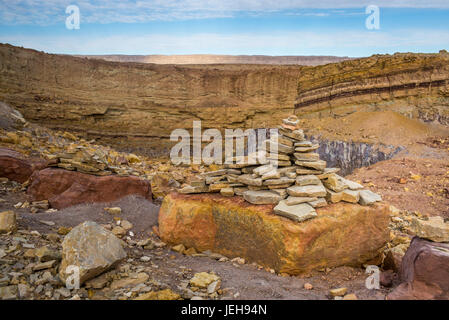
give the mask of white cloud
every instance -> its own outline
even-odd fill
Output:
[[[80,6],[82,21],[94,23],[129,22],[145,22],[155,20],[176,20],[229,17],[241,12],[266,13],[284,10],[307,9],[328,9],[361,8],[373,4],[383,7],[432,8],[449,8],[449,1],[445,0],[323,0],[239,0],[160,0],[142,1],[130,0],[77,0],[0,0],[0,23],[13,25],[22,24],[30,24],[47,25],[65,20],[65,8],[72,3]],[[309,14],[321,14],[312,12]]]

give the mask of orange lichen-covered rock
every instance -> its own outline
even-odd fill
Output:
[[[377,203],[372,206],[363,206],[356,204],[340,203],[317,209],[317,217],[300,223],[284,218],[273,213],[273,205],[253,205],[246,202],[240,197],[224,197],[212,194],[184,195],[173,193],[165,196],[159,215],[159,232],[163,241],[172,244],[183,244],[187,247],[193,247],[199,251],[210,250],[231,257],[242,257],[249,261],[274,269],[278,272],[293,274],[299,274],[323,267],[333,267],[342,265],[359,266],[378,257],[382,248],[389,239],[389,206],[384,203]]]

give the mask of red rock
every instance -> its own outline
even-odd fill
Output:
[[[31,182],[27,192],[32,197],[32,201],[48,200],[52,208],[60,209],[83,203],[106,202],[114,201],[129,195],[139,195],[149,200],[153,199],[152,198],[150,183],[137,177],[105,176],[96,176],[68,170],[48,168],[43,170],[35,172],[31,177]]]
[[[391,287],[393,284],[394,279],[395,281],[396,275],[393,271],[394,270],[387,270],[380,273],[380,284],[385,287]]]
[[[4,148],[0,148],[0,177],[5,177],[11,180],[23,183],[28,180],[34,171],[43,169],[48,166],[48,161],[36,158],[27,158],[22,154],[16,151],[10,149]]]
[[[410,300],[449,299],[449,244],[434,242],[414,237],[401,263],[401,268],[399,276],[402,283],[392,292],[387,297],[388,300]]]
[[[378,203],[369,207],[356,204],[340,203],[317,209],[317,217],[299,223],[273,213],[273,205],[251,205],[239,197],[224,197],[212,194],[184,195],[173,193],[165,197],[159,213],[159,229],[161,240],[171,245],[182,244],[189,248],[193,247],[199,252],[210,250],[230,258],[240,257],[250,262],[255,262],[262,266],[275,270],[279,273],[300,274],[324,267],[334,267],[343,265],[358,266],[379,256],[385,243],[389,240],[389,206],[384,203]]]

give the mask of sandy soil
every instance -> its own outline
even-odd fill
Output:
[[[362,183],[373,191],[382,195],[383,199],[400,209],[418,212],[423,215],[440,215],[449,219],[449,163],[447,159],[414,158],[404,157],[400,157],[390,160],[379,162],[369,167],[356,169],[348,178]]]

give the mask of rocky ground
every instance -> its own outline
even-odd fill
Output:
[[[200,252],[178,245],[171,247],[159,240],[157,224],[160,200],[168,192],[188,181],[195,174],[211,170],[217,170],[216,166],[173,167],[166,162],[135,155],[116,152],[109,148],[95,145],[68,133],[45,130],[28,125],[22,130],[11,132],[1,131],[0,146],[20,151],[28,156],[41,156],[47,160],[57,159],[61,169],[88,171],[93,175],[111,172],[117,175],[131,175],[151,180],[154,202],[138,196],[131,196],[109,203],[83,204],[58,210],[48,207],[47,201],[32,202],[26,192],[29,182],[18,183],[0,177],[0,299],[9,299],[355,299],[384,299],[393,288],[383,286],[378,290],[369,290],[364,286],[367,275],[364,268],[341,267],[319,270],[299,277],[280,274],[239,258],[231,259],[212,252]],[[447,139],[427,137],[423,141],[426,153],[411,157],[402,154],[391,160],[380,162],[372,166],[356,170],[349,178],[381,194],[391,205],[391,240],[384,249],[382,267],[392,271],[388,273],[392,281],[382,280],[383,285],[398,285],[393,273],[397,271],[413,236],[417,235],[438,241],[448,241],[449,227],[440,216],[448,218],[448,186]],[[60,279],[60,268],[64,255],[62,244],[68,233],[86,221],[93,221],[123,240],[126,258],[108,271],[85,282],[80,289],[68,290]],[[14,224],[10,210],[18,217],[16,227],[9,229]],[[80,148],[88,153],[71,152]]]
[[[330,289],[345,287],[348,294],[353,293],[360,299],[384,299],[390,289],[370,290],[365,288],[366,275],[364,269],[345,267],[318,271],[310,275],[298,277],[275,274],[273,270],[268,270],[240,259],[231,260],[219,255],[208,252],[201,254],[182,254],[173,250],[160,241],[153,231],[157,223],[158,206],[153,204],[142,198],[132,196],[114,203],[87,205],[82,205],[53,212],[42,211],[32,214],[28,208],[15,208],[16,203],[25,202],[26,196],[19,185],[9,181],[1,184],[1,196],[0,211],[13,209],[18,215],[18,231],[11,235],[0,235],[1,267],[0,291],[2,298],[39,299],[132,299],[149,292],[167,298],[167,288],[171,290],[169,297],[179,294],[180,298],[189,299],[193,297],[207,299],[331,299]],[[68,290],[62,284],[57,273],[58,263],[51,265],[43,265],[51,258],[39,256],[40,251],[52,251],[55,260],[60,260],[61,242],[65,234],[73,227],[86,220],[96,221],[111,231],[119,220],[122,225],[130,223],[131,227],[124,238],[126,242],[127,259],[115,269],[89,282],[79,290]],[[190,285],[190,281],[196,273],[203,272],[217,274],[221,283],[218,290],[210,293]],[[120,207],[123,212],[114,216],[103,209],[107,207]],[[7,293],[5,288],[11,288]]]

